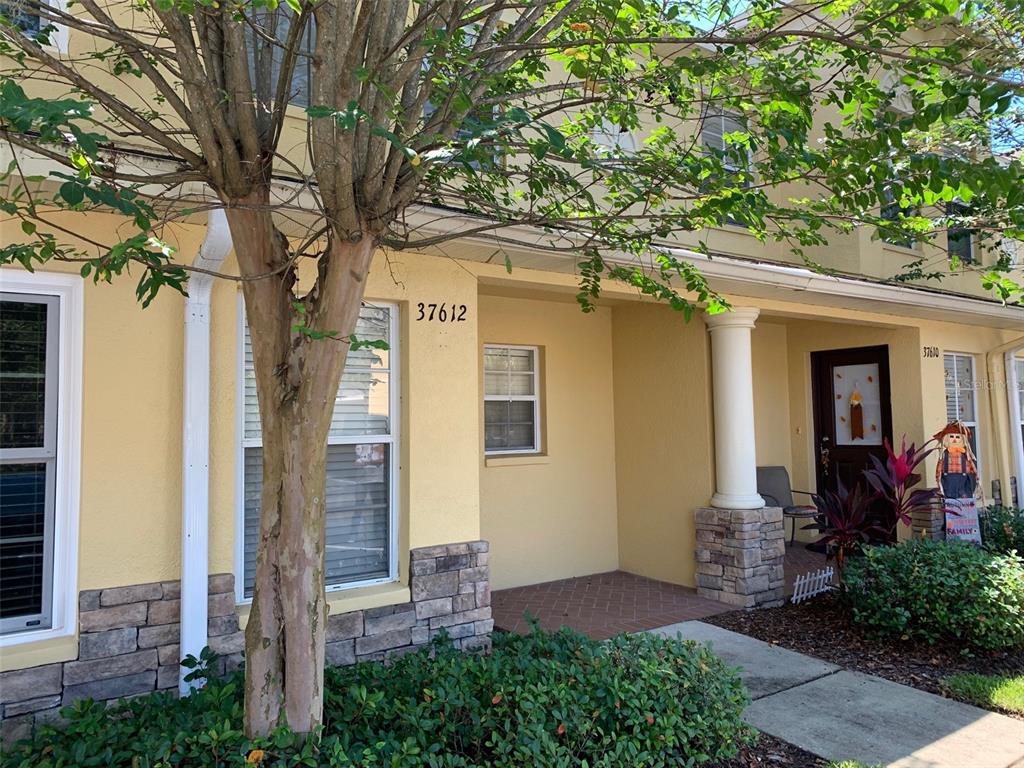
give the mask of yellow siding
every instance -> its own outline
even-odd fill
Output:
[[[661,305],[638,304],[615,306],[613,313],[616,462],[620,566],[625,570],[661,580],[693,586],[695,538],[693,518],[695,507],[707,504],[713,490],[713,450],[710,407],[710,369],[708,335],[699,317],[685,324],[681,315]]]
[[[754,374],[756,456],[758,466],[784,466],[792,472],[792,451],[789,436],[791,431],[789,394],[790,384],[787,362],[787,329],[785,325],[762,321],[758,321],[752,335],[752,362]]]
[[[478,367],[484,343],[532,344],[541,347],[542,369],[543,456],[480,460],[480,509],[482,537],[491,543],[490,559],[492,586],[497,589],[616,569],[618,565],[612,375],[612,311],[605,307],[592,314],[583,314],[575,303],[480,295],[480,310]],[[476,397],[481,421],[483,396],[480,388]],[[482,435],[478,451],[483,455]]]

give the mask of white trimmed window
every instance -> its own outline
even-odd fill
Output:
[[[397,306],[384,304],[362,307],[355,334],[360,341],[386,342],[388,349],[364,348],[349,353],[334,405],[327,445],[325,583],[329,591],[397,580],[398,383],[396,365],[398,359]],[[252,597],[255,574],[255,557],[258,540],[262,468],[261,432],[250,337],[243,321],[241,432],[242,436],[240,520],[244,534],[240,539],[240,600]]]
[[[38,13],[33,13],[31,8],[27,8],[22,0],[10,0],[6,2],[0,2],[0,14],[13,25],[19,28],[29,37],[37,38],[44,27],[52,27],[48,35],[48,47],[60,52],[66,52],[68,48],[68,27],[62,24],[57,24],[48,18],[44,20]],[[49,0],[47,5],[58,11],[67,11],[67,0]]]
[[[504,345],[484,345],[484,376],[485,454],[540,453],[540,399],[539,348],[534,346]]]
[[[978,424],[978,407],[977,398],[978,390],[975,375],[975,360],[973,355],[958,353],[944,353],[944,368],[947,422],[960,421],[971,429],[971,449],[980,467]]]
[[[74,632],[76,600],[79,457],[78,442],[82,324],[81,279],[75,276],[3,271],[0,298],[0,631],[5,645]]]
[[[591,139],[599,146],[610,151],[628,154],[634,154],[637,150],[637,142],[631,131],[608,120],[603,120],[600,126],[593,128],[591,132]]]

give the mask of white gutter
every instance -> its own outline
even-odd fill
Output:
[[[184,322],[183,399],[182,546],[180,620],[180,659],[192,655],[198,658],[208,641],[208,586],[210,369],[210,309],[213,275],[195,272],[189,276]],[[215,272],[220,268],[232,245],[225,213],[220,208],[209,211],[206,236],[192,265]],[[181,668],[178,692],[186,696],[195,684],[183,681],[187,670]]]

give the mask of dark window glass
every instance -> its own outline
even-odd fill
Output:
[[[45,435],[46,373],[47,304],[3,300],[0,304],[0,448],[43,447]]]
[[[45,463],[0,465],[0,586],[0,619],[41,613],[43,606],[45,552],[46,486],[47,467]]]
[[[947,250],[951,259],[957,257],[962,264],[970,264],[974,262],[973,243],[973,231],[965,227],[950,224],[947,230]],[[947,205],[947,214],[954,216],[966,216],[969,212],[969,208],[961,203],[953,202]]]

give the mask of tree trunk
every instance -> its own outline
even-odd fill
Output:
[[[262,435],[262,493],[253,600],[246,628],[245,728],[249,736],[265,736],[281,724],[298,733],[308,733],[322,721],[324,664],[327,611],[324,582],[326,446],[336,394],[358,314],[374,245],[369,237],[355,242],[332,243],[320,258],[317,282],[309,295],[298,299],[293,292],[295,277],[292,266],[272,277],[242,283],[253,353]],[[229,208],[228,217],[242,275],[263,275],[288,262],[288,244],[263,210]],[[332,336],[318,339],[295,329],[298,324]]]

